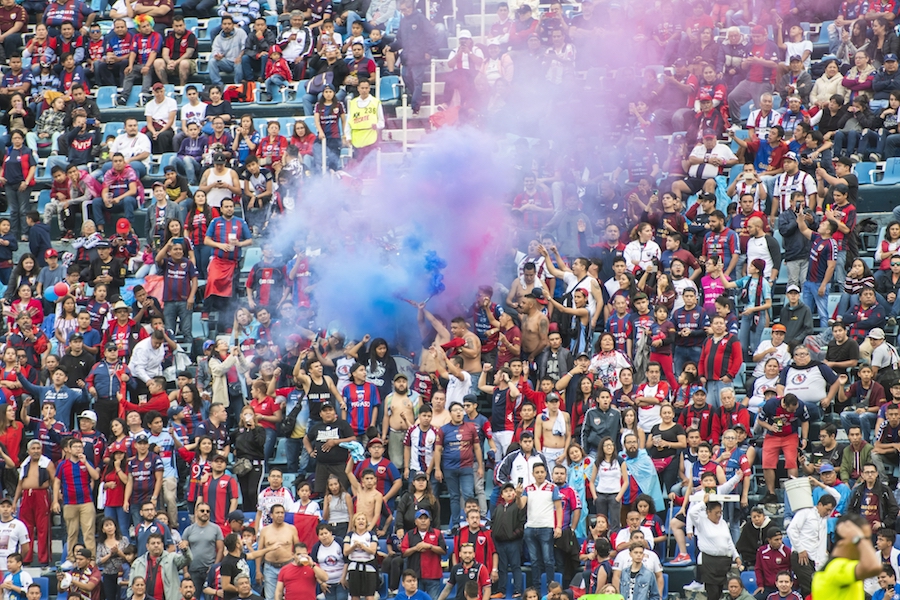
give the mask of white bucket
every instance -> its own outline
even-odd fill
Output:
[[[791,509],[795,512],[804,508],[812,508],[813,506],[811,485],[807,477],[802,477],[785,481],[784,486],[785,493],[790,503]]]

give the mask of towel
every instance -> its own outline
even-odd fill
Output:
[[[340,446],[348,450],[350,453],[352,460],[356,463],[363,461],[366,457],[364,448],[360,443],[355,441],[353,442],[340,443]]]
[[[562,411],[559,411],[555,419],[552,429],[552,433],[557,436],[565,437],[567,430],[564,416]],[[543,421],[549,421],[550,417],[547,408],[542,411],[541,417]]]
[[[665,506],[658,474],[652,460],[646,450],[640,449],[637,456],[633,459],[628,457],[624,452],[620,455],[624,460],[630,477],[632,478],[639,488],[641,493],[649,495],[653,500],[656,506]]]

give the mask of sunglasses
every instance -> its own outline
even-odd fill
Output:
[[[900,262],[892,262],[891,261],[890,266],[900,266]]]

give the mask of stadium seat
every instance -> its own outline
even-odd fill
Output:
[[[126,102],[126,107],[131,108],[136,108],[140,105],[141,86],[137,85],[133,87],[128,98]]]
[[[668,598],[668,589],[669,575],[665,573],[663,573],[663,589],[662,593],[661,598],[665,599]]]
[[[191,17],[185,16],[184,18],[185,26],[188,31],[197,32],[199,27],[199,21],[197,17]]]
[[[104,126],[102,136],[103,134],[104,139],[109,136],[117,136],[124,131],[124,122],[120,121],[112,121],[105,124]]]
[[[874,185],[885,186],[900,183],[900,157],[893,157],[886,160],[882,178],[876,181],[873,181]]]
[[[183,533],[186,528],[191,524],[191,519],[188,511],[183,511],[179,510],[178,513],[178,528],[179,532]]]
[[[38,198],[37,207],[37,212],[41,215],[43,215],[45,207],[50,203],[51,199],[50,191],[49,189],[45,189],[40,191]]]
[[[42,600],[50,598],[49,593],[49,577],[40,576],[38,577],[33,577],[33,582],[40,586],[41,592],[41,598]],[[65,556],[65,554],[62,555]]]
[[[854,173],[856,174],[860,184],[874,183],[874,174],[877,169],[877,163],[871,162],[861,162],[854,165]]]
[[[399,76],[385,76],[380,79],[379,85],[380,101],[383,103],[399,100],[401,96],[401,81]]]
[[[278,438],[276,445],[275,452],[271,460],[270,459],[270,464],[275,464],[282,465],[287,464],[286,443],[286,438]]]
[[[276,105],[285,102],[286,98],[286,90],[291,88],[284,87],[277,91],[271,99],[267,99],[267,95],[263,96],[266,92],[265,87],[259,84],[256,88],[255,95],[256,103],[264,105]]]
[[[281,129],[281,135],[285,136],[286,138],[290,139],[293,134],[293,127],[297,120],[297,117],[280,117],[276,120],[279,122]]]
[[[100,110],[111,109],[116,107],[115,97],[116,97],[117,90],[116,86],[103,86],[97,89],[96,100],[97,105]]]
[[[198,42],[213,42],[210,36],[210,32],[215,29],[221,27],[221,17],[215,17],[207,20],[207,22],[205,26],[198,29],[197,34]]]
[[[752,592],[757,587],[756,583],[755,572],[751,570],[741,572],[741,579],[743,583],[745,589]]]
[[[153,162],[148,172],[149,177],[163,177],[163,169],[173,161],[177,155],[173,152],[168,152],[163,154],[162,154],[158,162]]]

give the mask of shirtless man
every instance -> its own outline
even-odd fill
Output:
[[[382,439],[388,442],[388,451],[391,462],[399,469],[403,470],[403,454],[404,450],[403,441],[408,431],[415,423],[417,409],[421,404],[421,399],[417,393],[409,390],[407,376],[401,373],[394,375],[393,384],[393,392],[387,396],[384,403],[387,419],[383,419],[382,430]]]
[[[461,339],[463,343],[457,347],[458,353],[452,354],[454,356],[458,355],[462,357],[463,361],[462,369],[471,375],[470,393],[477,393],[477,381],[482,368],[481,355],[481,343],[477,335],[473,332],[469,330],[469,324],[462,316],[452,319],[450,329],[451,337],[452,335],[451,343]]]
[[[13,506],[19,506],[19,518],[26,526],[30,539],[38,544],[39,563],[43,565],[50,565],[50,487],[55,479],[55,466],[51,460],[42,454],[42,443],[35,438],[27,446],[28,456],[22,463],[19,469],[19,481],[14,495]],[[23,557],[23,562],[30,563],[32,559],[32,550],[36,544],[32,543]],[[41,472],[45,473],[46,480],[42,482]],[[18,505],[21,498],[21,506]]]
[[[428,350],[434,345],[443,345],[450,341],[451,335],[444,322],[427,310],[424,302],[418,304],[418,310],[417,319],[421,336],[423,341],[422,348],[420,355],[419,369],[416,374],[412,389],[422,397],[423,401],[428,402],[431,397],[436,379],[436,373],[439,363]]]
[[[448,410],[446,410],[446,392],[443,390],[435,390],[432,395],[432,409],[433,409],[431,425],[435,428],[439,429],[444,425],[450,422],[450,414]]]
[[[274,593],[280,569],[293,559],[293,546],[300,542],[297,527],[285,523],[285,507],[281,504],[274,504],[271,508],[272,523],[261,528],[258,543],[258,548],[271,548],[261,556],[256,557],[256,582],[265,583],[266,598],[274,597]],[[261,565],[264,560],[266,565]],[[271,591],[272,596],[268,596]]]
[[[547,417],[542,416],[535,427],[539,433],[539,448],[547,460],[548,464],[565,465],[566,461],[565,452],[571,441],[570,417],[568,413],[559,410],[560,404],[560,396],[554,392],[546,396]]]
[[[365,515],[372,529],[376,529],[381,519],[382,509],[384,502],[384,496],[376,489],[377,478],[375,472],[368,468],[363,471],[361,481],[358,485],[354,485],[355,499],[355,505],[354,516],[350,519],[353,523],[356,514],[361,514]]]
[[[521,316],[521,352],[527,356],[529,361],[533,361],[538,354],[548,346],[549,320],[545,314],[541,311],[541,307],[548,305],[541,288],[535,288],[520,300],[518,310]]]
[[[541,284],[537,280],[535,263],[530,262],[526,262],[523,268],[522,274],[514,280],[510,286],[510,290],[507,296],[506,301],[507,305],[515,309],[519,309],[519,303],[523,297],[531,292],[536,286],[540,288]],[[551,281],[556,281],[552,278]]]

